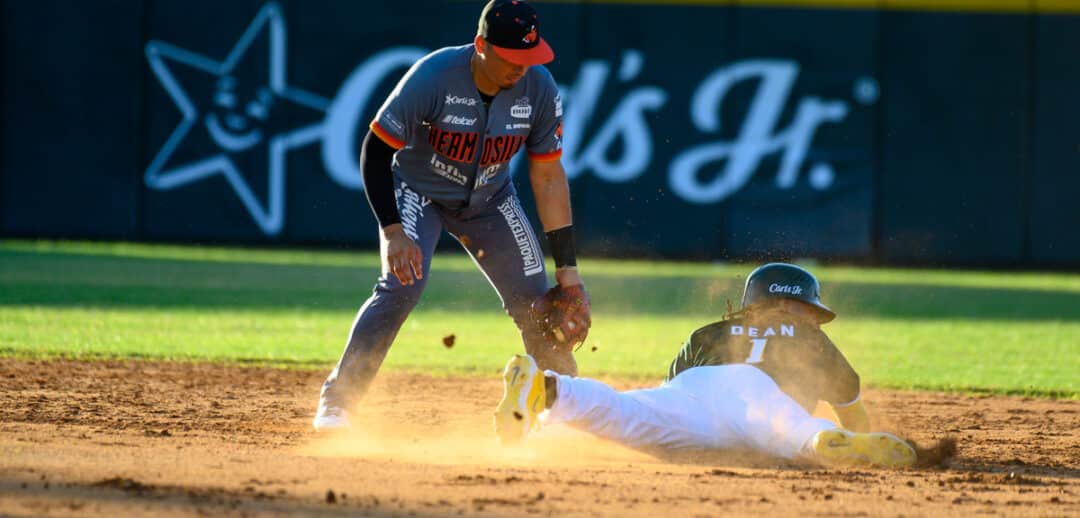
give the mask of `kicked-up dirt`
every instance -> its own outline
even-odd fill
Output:
[[[185,363],[93,361],[30,361],[2,358],[0,362],[0,516],[197,516],[342,515],[397,516],[487,515],[688,516],[757,514],[875,516],[1080,515],[1080,401],[869,390],[863,396],[879,428],[901,433],[924,445],[949,435],[959,441],[959,454],[935,468],[899,470],[813,468],[776,461],[719,456],[659,459],[558,427],[543,429],[522,446],[507,450],[496,443],[491,427],[491,411],[501,396],[501,377],[438,377],[384,371],[354,417],[353,433],[320,438],[309,427],[324,372]],[[620,390],[643,385],[608,379]]]

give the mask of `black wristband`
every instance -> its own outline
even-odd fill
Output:
[[[561,268],[567,266],[576,266],[576,254],[574,240],[573,225],[569,225],[546,233],[545,234],[551,249],[553,259],[557,268]]]

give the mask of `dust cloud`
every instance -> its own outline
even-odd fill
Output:
[[[386,417],[376,408],[367,408],[353,419],[353,428],[349,431],[321,435],[299,448],[298,454],[320,457],[350,457],[443,465],[509,466],[592,466],[633,462],[658,462],[655,458],[609,441],[603,440],[562,425],[547,426],[533,432],[521,444],[505,446],[498,441],[489,417],[484,424],[477,420],[467,423],[438,423],[420,426],[414,421],[399,421]]]

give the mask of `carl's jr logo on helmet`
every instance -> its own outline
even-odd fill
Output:
[[[769,293],[783,293],[793,295],[798,295],[802,294],[803,290],[802,286],[794,285],[782,285],[774,283],[769,286]]]

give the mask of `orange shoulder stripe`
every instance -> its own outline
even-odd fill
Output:
[[[399,150],[405,147],[406,143],[392,136],[392,135],[379,125],[377,121],[373,121],[370,125],[372,132],[387,144],[396,150]]]
[[[529,159],[534,161],[543,162],[547,162],[554,161],[560,159],[562,154],[562,150],[561,149],[548,153],[538,154],[528,153]]]

